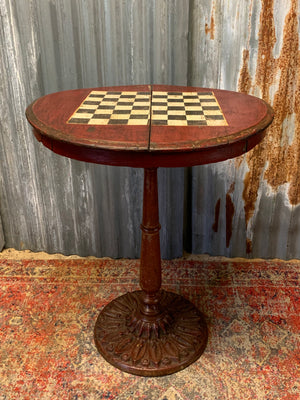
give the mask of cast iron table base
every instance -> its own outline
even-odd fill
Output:
[[[136,375],[149,376],[160,376],[170,374],[183,369],[198,359],[205,349],[208,337],[206,324],[203,316],[193,304],[181,296],[174,293],[163,291],[159,293],[159,306],[162,311],[152,318],[143,314],[143,298],[144,294],[141,290],[136,292],[128,293],[114,300],[105,307],[98,317],[95,327],[95,342],[98,350],[108,362],[122,370]]]
[[[142,235],[140,270],[140,285],[143,290],[126,294],[114,300],[106,306],[100,314],[96,322],[94,334],[96,346],[104,358],[113,365],[127,372],[138,375],[149,376],[159,376],[173,373],[186,367],[200,357],[206,346],[208,334],[206,324],[203,316],[193,304],[179,295],[161,290],[161,262],[159,232],[160,228],[158,210],[157,168],[145,168],[144,173],[144,189]]]

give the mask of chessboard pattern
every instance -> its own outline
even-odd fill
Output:
[[[86,98],[69,120],[68,123],[78,124],[101,125],[111,125],[115,124],[128,125],[146,125],[149,123],[150,113],[150,92],[144,92],[124,91],[120,92],[114,91],[92,91]]]
[[[195,126],[221,126],[228,125],[216,98],[212,92],[156,92],[154,91],[152,95],[152,112],[151,121],[152,125],[156,125]]]
[[[151,124],[161,126],[221,126],[228,125],[215,96],[213,92],[164,92],[154,91],[151,96],[151,92],[117,91],[92,91],[85,99],[68,121],[68,123],[75,124],[104,125],[149,125],[151,116]]]

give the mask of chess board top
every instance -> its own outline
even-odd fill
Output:
[[[106,164],[139,166],[142,161],[167,166],[171,163],[179,165],[194,165],[218,161],[239,155],[253,147],[262,137],[264,128],[272,121],[273,111],[264,101],[249,95],[224,90],[179,86],[145,85],[143,86],[123,86],[72,90],[54,93],[40,98],[31,104],[26,111],[27,118],[33,127],[36,137],[57,153],[85,161],[97,162]]]
[[[212,91],[202,92],[183,92],[161,91],[146,92],[128,91],[110,91],[92,90],[83,101],[68,120],[68,123],[74,124],[103,125],[134,125],[185,126],[226,126],[228,125],[217,100]]]

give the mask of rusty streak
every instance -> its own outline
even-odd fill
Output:
[[[215,8],[214,4],[213,4],[211,16],[210,23],[210,28],[206,22],[205,25],[205,31],[206,35],[210,34],[210,39],[213,40],[214,40],[215,28],[215,21],[214,16],[215,12]]]
[[[234,206],[233,202],[229,193],[227,193],[226,196],[226,247],[228,248],[229,246],[232,234],[232,223],[235,209]]]
[[[221,199],[219,198],[215,206],[215,217],[214,222],[212,226],[212,228],[214,232],[218,232],[218,228],[219,220],[220,209]]]
[[[248,238],[246,240],[246,253],[248,254],[252,253],[252,240]]]
[[[252,82],[251,81],[251,77],[248,64],[249,64],[249,50],[245,49],[243,51],[243,64],[240,73],[238,87],[239,91],[243,93],[249,93],[250,91]]]

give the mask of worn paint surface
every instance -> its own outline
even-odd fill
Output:
[[[182,254],[182,236],[189,238],[192,252],[231,256],[300,258],[300,197],[299,178],[300,150],[299,5],[297,0],[238,0],[231,2],[224,0],[158,0],[151,2],[144,0],[113,1],[79,0],[22,0],[15,2],[0,0],[1,81],[0,86],[0,102],[2,113],[0,145],[0,209],[6,246],[85,255],[138,256],[139,252],[142,187],[142,170],[93,166],[64,159],[49,152],[36,144],[24,116],[24,110],[31,101],[44,94],[65,89],[127,84],[169,84],[202,86],[241,91],[258,96],[271,103],[275,111],[275,119],[264,142],[244,157],[214,165],[192,168],[189,172],[189,221],[183,224],[183,200],[184,170],[159,170],[161,237],[163,256],[174,257]]]

